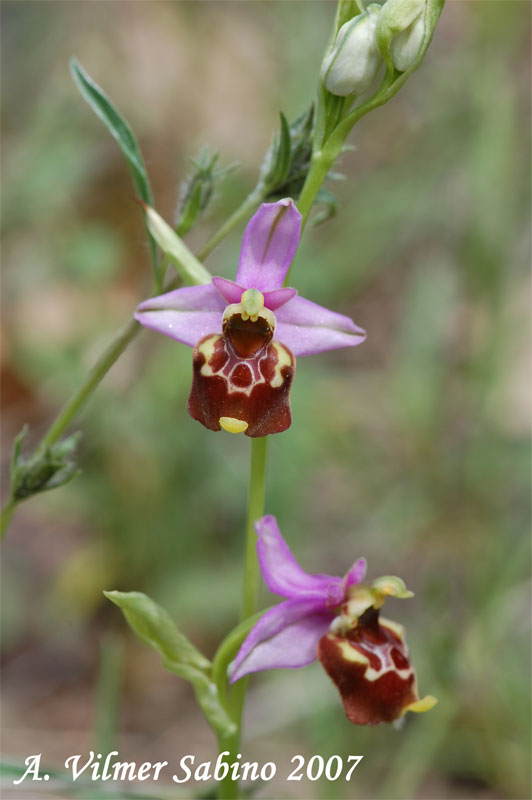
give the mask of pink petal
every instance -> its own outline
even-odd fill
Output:
[[[363,342],[366,337],[365,331],[359,327],[348,317],[328,309],[299,296],[294,298],[276,312],[277,323],[275,337],[289,348],[297,356],[311,355],[333,349],[357,345]]]
[[[362,582],[365,576],[367,567],[367,563],[365,558],[360,558],[355,562],[346,575],[343,582],[346,589],[355,584]]]
[[[137,310],[142,311],[156,309],[215,311],[216,310],[224,310],[226,306],[218,293],[212,283],[193,286],[189,286],[177,289],[158,296],[149,298],[139,304]]]
[[[344,602],[347,590],[350,586],[360,583],[364,579],[367,565],[365,558],[359,558],[353,565],[342,580],[340,584],[329,587],[328,600],[328,605],[332,608],[339,605]]]
[[[306,600],[321,601],[322,606],[326,607],[328,596],[331,586],[342,584],[341,578],[327,575],[308,574],[300,567],[283,538],[275,518],[269,514],[255,522],[255,529],[258,535],[257,552],[261,571],[266,584],[271,592],[293,599],[298,598]]]
[[[247,225],[243,238],[236,281],[247,288],[254,288],[263,292],[281,288],[286,274],[294,257],[299,242],[301,226],[301,216],[292,199],[286,198],[271,204],[262,204]]]
[[[227,304],[240,303],[242,293],[245,291],[245,287],[241,286],[230,280],[216,276],[212,278],[212,282],[216,289],[223,299],[227,301]]]
[[[222,314],[212,312],[159,310],[158,311],[135,312],[134,316],[141,325],[166,335],[179,342],[192,347],[202,338],[210,334],[221,332],[221,326]]]
[[[143,326],[153,329],[193,348],[197,341],[207,334],[221,332],[222,315],[226,305],[212,284],[186,287],[143,301],[138,307],[134,316]]]
[[[265,306],[274,311],[279,308],[297,295],[297,290],[292,288],[287,287],[264,293]]]
[[[242,294],[246,288],[232,281],[221,277],[215,276],[211,281],[223,299],[229,304],[240,302]],[[274,290],[264,293],[265,306],[271,310],[275,310],[285,304],[290,300],[297,295],[297,290],[292,288],[285,287],[283,288]]]
[[[297,668],[307,665],[316,659],[318,642],[327,631],[334,615],[322,609],[317,601],[306,601],[298,600],[283,602],[268,611],[251,630],[235,658],[231,679],[231,684],[247,674],[267,669],[278,668]]]

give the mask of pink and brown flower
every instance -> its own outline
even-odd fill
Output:
[[[236,282],[215,276],[209,284],[182,288],[140,303],[135,316],[139,322],[193,348],[193,382],[187,408],[192,417],[211,430],[223,429],[256,437],[283,431],[291,425],[289,394],[295,370],[295,357],[358,344],[365,340],[365,332],[349,318],[298,296],[296,289],[284,287],[283,283],[299,243],[301,224],[301,216],[292,200],[288,198],[271,204],[263,204],[248,223],[243,239]]]
[[[267,611],[251,630],[242,645],[234,661],[231,681],[235,681],[250,673],[280,667],[299,668],[318,659],[339,690],[348,719],[356,724],[371,725],[396,720],[409,711],[423,712],[432,708],[436,701],[431,695],[419,699],[416,680],[401,626],[380,617],[380,609],[387,596],[404,598],[412,596],[400,579],[392,576],[377,579],[370,585],[363,583],[366,567],[365,559],[357,560],[343,578],[321,574],[307,574],[297,563],[284,540],[274,517],[266,515],[256,523],[255,528],[258,535],[257,552],[262,573],[269,590],[285,597],[285,601]]]

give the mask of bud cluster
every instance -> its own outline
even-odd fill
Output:
[[[420,52],[426,30],[425,17],[428,0],[388,0],[383,6],[374,3],[342,25],[339,29],[332,47],[322,63],[321,77],[325,87],[331,94],[344,97],[363,94],[371,87],[385,63],[399,72],[405,72],[413,66]]]
[[[36,452],[31,458],[26,459],[21,456],[22,445],[28,430],[26,425],[15,439],[11,467],[11,495],[16,503],[35,494],[62,486],[74,478],[79,472],[77,464],[73,457],[80,434],[77,433],[46,448],[43,453]]]
[[[217,167],[218,153],[211,156],[207,147],[203,147],[197,159],[188,158],[193,168],[188,177],[181,183],[179,193],[179,204],[175,229],[180,237],[184,236],[194,225],[200,216],[204,212],[211,200],[216,184],[234,170],[236,165],[230,165],[224,168]]]

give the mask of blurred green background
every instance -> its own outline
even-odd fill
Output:
[[[307,229],[291,275],[301,294],[350,315],[369,332],[363,347],[300,360],[292,396],[293,426],[270,441],[267,504],[306,570],[342,574],[359,555],[367,556],[370,576],[400,574],[417,596],[410,602],[389,601],[385,614],[405,625],[422,693],[437,694],[440,703],[430,714],[408,718],[403,728],[358,729],[346,721],[336,691],[317,663],[299,672],[279,671],[253,679],[249,698],[244,758],[278,762],[280,780],[258,790],[263,798],[529,798],[529,731],[530,313],[530,121],[529,3],[449,2],[425,63],[390,104],[361,121],[349,140],[358,148],[342,157],[339,215],[322,227]],[[27,420],[35,442],[113,334],[149,292],[150,272],[143,227],[120,150],[71,84],[67,60],[74,54],[117,103],[139,136],[160,213],[171,221],[187,157],[206,144],[219,151],[221,163],[240,162],[189,239],[192,248],[204,242],[251,189],[281,110],[294,119],[311,101],[335,6],[332,2],[4,2],[2,6],[4,336],[2,345],[4,481],[12,438]],[[5,539],[3,565],[4,709],[3,750],[14,761],[40,751],[44,763],[60,768],[66,757],[107,741],[113,726],[113,658],[123,652],[116,726],[122,760],[177,761],[192,752],[199,761],[215,757],[215,745],[186,684],[163,670],[157,658],[129,634],[118,610],[102,597],[102,589],[143,590],[166,607],[198,646],[210,654],[237,619],[249,440],[223,433],[213,435],[185,415],[191,368],[191,350],[145,330],[111,371],[79,420],[83,474],[69,486],[22,504]],[[284,783],[294,754],[365,755],[350,783]],[[214,273],[234,277],[243,224],[206,261]],[[5,800],[28,796],[7,782]],[[172,787],[171,797],[191,797],[193,789]],[[108,678],[100,681],[103,651]]]

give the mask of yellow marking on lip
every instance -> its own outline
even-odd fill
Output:
[[[215,334],[204,341],[204,342],[197,346],[199,352],[205,357],[205,361],[200,370],[201,374],[207,377],[211,377],[215,374],[209,364],[209,362],[214,353],[216,341],[220,338],[220,334]]]
[[[369,659],[355,648],[351,646],[348,642],[342,642],[336,642],[339,648],[343,659],[347,661],[364,665],[369,665]]]
[[[423,713],[428,711],[432,709],[438,702],[437,698],[431,695],[426,695],[425,697],[414,702],[404,708],[402,712],[402,715],[409,711],[419,713]]]
[[[382,664],[380,669],[373,668],[370,664],[369,658],[360,652],[347,641],[337,641],[337,645],[344,661],[367,666],[363,676],[366,681],[373,682],[389,672],[395,672],[401,680],[406,680],[414,673],[410,666],[406,669],[398,669],[395,665],[389,666],[385,665],[381,655],[379,658]],[[429,706],[429,708],[411,709],[408,710],[428,710],[433,706]]]
[[[221,428],[230,433],[236,434],[241,433],[246,431],[248,427],[248,423],[243,420],[238,419],[230,417],[219,417],[219,423]]]
[[[278,360],[275,366],[275,374],[270,383],[272,388],[279,388],[284,382],[284,378],[282,374],[282,368],[285,366],[291,367],[292,361],[289,353],[283,345],[279,342],[274,340],[271,345],[276,351]]]

